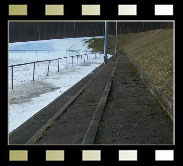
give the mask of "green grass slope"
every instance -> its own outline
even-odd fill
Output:
[[[160,90],[166,93],[170,96],[173,96],[173,30],[171,29],[161,29],[157,30],[154,30],[140,33],[136,33],[122,34],[118,35],[118,52],[123,51],[134,61],[134,63],[141,65],[145,72],[151,79],[159,88]],[[104,50],[104,39],[90,39],[90,40],[85,41],[89,43],[89,47],[92,48],[94,52],[103,52]],[[109,44],[112,48],[108,50],[108,53],[114,53],[115,43],[115,36],[109,36],[108,40]]]

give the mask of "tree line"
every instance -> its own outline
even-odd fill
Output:
[[[51,39],[65,38],[72,37],[82,37],[99,36],[103,36],[105,31],[104,26],[104,22],[10,22],[9,25],[9,43],[24,41],[44,40]],[[151,30],[160,29],[168,29],[173,28],[173,23],[171,22],[118,22],[118,34],[132,33],[143,32]],[[109,26],[108,30],[108,34],[111,35],[115,35],[116,33],[116,22],[109,22],[108,25]]]

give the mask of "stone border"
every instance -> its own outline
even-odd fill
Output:
[[[160,90],[157,85],[155,85],[151,79],[146,75],[143,69],[140,65],[134,63],[131,58],[126,55],[126,56],[129,60],[134,66],[140,75],[141,78],[151,93],[163,108],[167,113],[168,115],[171,119],[173,122],[174,117],[172,116],[174,115],[173,112],[173,101],[170,96],[169,96],[163,92],[161,91]]]
[[[116,61],[116,62],[110,75],[104,91],[101,97],[97,107],[93,116],[91,120],[90,124],[86,133],[83,140],[82,144],[94,144],[97,132],[98,127],[102,117],[103,111],[105,107],[107,100],[109,92],[110,91],[112,82],[116,68],[118,62],[119,56],[119,54]],[[116,56],[115,54],[114,56]]]

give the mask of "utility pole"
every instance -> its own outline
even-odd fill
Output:
[[[118,50],[117,43],[117,20],[116,23],[116,41],[115,50],[115,54],[117,54],[117,48]]]
[[[108,23],[109,22],[105,21],[105,38],[104,51],[104,62],[106,65],[107,61],[107,56],[108,42]]]

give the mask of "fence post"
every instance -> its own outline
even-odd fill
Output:
[[[67,67],[67,57],[63,57],[66,59],[66,69]]]
[[[95,60],[96,58],[96,52],[95,54]]]
[[[58,73],[59,71],[59,58],[58,60]]]
[[[67,58],[66,56],[66,69],[68,67]]]
[[[48,68],[47,77],[49,73],[49,69],[50,59],[48,64]]]
[[[81,56],[81,63],[82,61],[82,54]]]
[[[13,88],[13,65],[12,67],[12,90]]]
[[[73,65],[73,55],[72,57],[72,67]]]
[[[34,61],[33,72],[33,80],[34,82],[34,78],[35,68],[35,63]]]
[[[88,60],[88,53],[87,55],[87,62]]]

